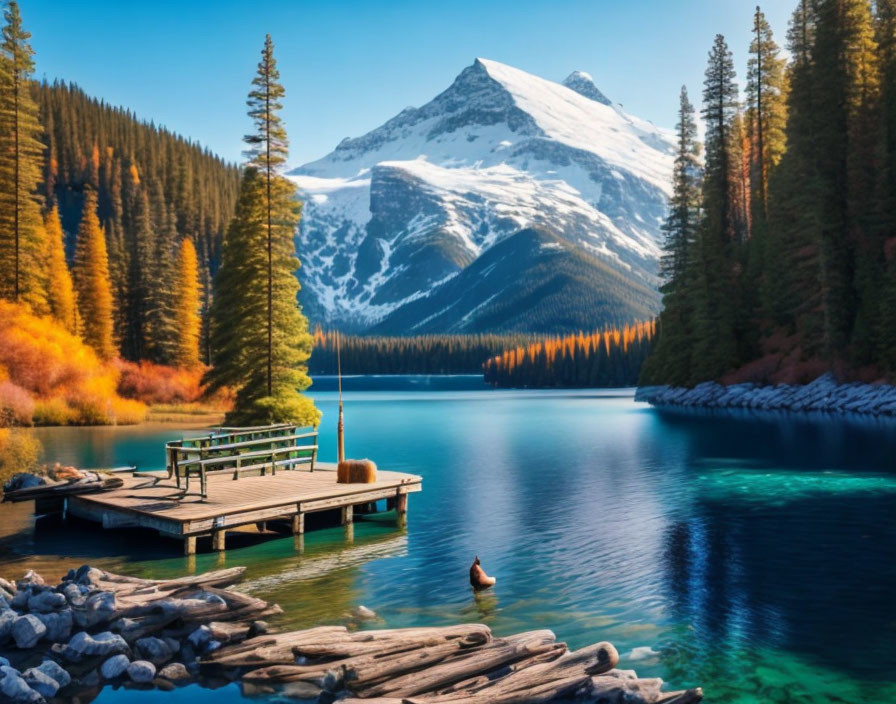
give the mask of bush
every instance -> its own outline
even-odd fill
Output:
[[[202,396],[201,378],[206,368],[185,369],[165,366],[145,361],[137,363],[124,360],[117,360],[116,365],[120,373],[118,384],[118,392],[123,396],[152,404],[178,404],[194,402]]]
[[[0,428],[0,485],[15,474],[22,472],[30,472],[36,470],[42,450],[40,443],[31,431],[18,429]]]
[[[146,414],[146,407],[138,402],[121,398],[117,392],[119,372],[115,365],[103,361],[79,338],[71,334],[52,318],[33,315],[27,306],[0,301],[0,380],[5,382],[0,390],[0,404],[9,422],[29,426],[32,422],[78,424],[123,424],[140,422]]]

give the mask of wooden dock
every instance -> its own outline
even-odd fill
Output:
[[[379,470],[375,484],[337,484],[334,464],[318,463],[313,472],[302,470],[282,471],[266,476],[242,476],[235,481],[230,473],[218,473],[208,477],[208,497],[205,501],[170,500],[171,489],[163,486],[147,487],[148,480],[156,476],[165,477],[165,473],[140,472],[125,478],[122,488],[102,493],[68,497],[67,510],[71,515],[102,523],[105,528],[140,527],[157,531],[163,536],[183,540],[185,554],[195,554],[197,537],[211,536],[213,550],[224,550],[226,530],[278,519],[290,520],[293,534],[304,534],[304,518],[307,513],[340,509],[342,524],[352,523],[355,506],[365,506],[384,499],[395,509],[398,521],[403,523],[407,510],[407,494],[422,490],[422,478],[416,475]]]

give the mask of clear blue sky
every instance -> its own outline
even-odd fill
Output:
[[[25,26],[33,35],[38,77],[73,80],[90,93],[198,141],[231,160],[241,159],[241,137],[249,127],[244,101],[266,31],[271,32],[286,94],[284,116],[291,141],[291,164],[296,165],[328,153],[343,137],[364,134],[409,105],[420,106],[446,87],[477,55],[500,61],[557,81],[576,68],[591,73],[600,89],[632,113],[669,127],[674,124],[679,86],[685,83],[698,103],[707,53],[716,32],[725,34],[734,53],[739,81],[744,78],[754,0],[364,0],[146,1],[118,0],[20,0]],[[781,46],[795,0],[770,0],[764,8]]]

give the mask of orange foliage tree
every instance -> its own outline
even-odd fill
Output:
[[[51,313],[69,332],[76,334],[78,330],[78,313],[73,281],[66,260],[64,248],[64,235],[60,220],[58,206],[54,206],[45,216],[45,228],[47,239],[47,273],[49,282],[48,289],[48,301]]]
[[[113,306],[105,235],[97,217],[97,196],[95,191],[87,189],[82,216],[78,231],[74,265],[75,283],[84,341],[94,349],[101,358],[108,360],[115,355],[115,347],[113,337]]]
[[[195,368],[199,363],[199,344],[201,327],[199,277],[197,255],[193,242],[186,237],[181,244],[178,256],[176,280],[175,313],[175,324],[177,335],[177,343],[175,357],[176,365],[187,368]]]

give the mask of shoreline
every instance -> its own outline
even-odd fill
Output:
[[[729,409],[794,413],[799,414],[823,414],[829,416],[887,417],[896,417],[896,386],[876,383],[838,383],[832,374],[828,373],[807,384],[799,385],[778,384],[773,386],[748,383],[725,385],[712,381],[699,384],[692,388],[663,386],[643,386],[636,390],[635,401],[645,402],[655,407],[686,410],[725,410]]]

